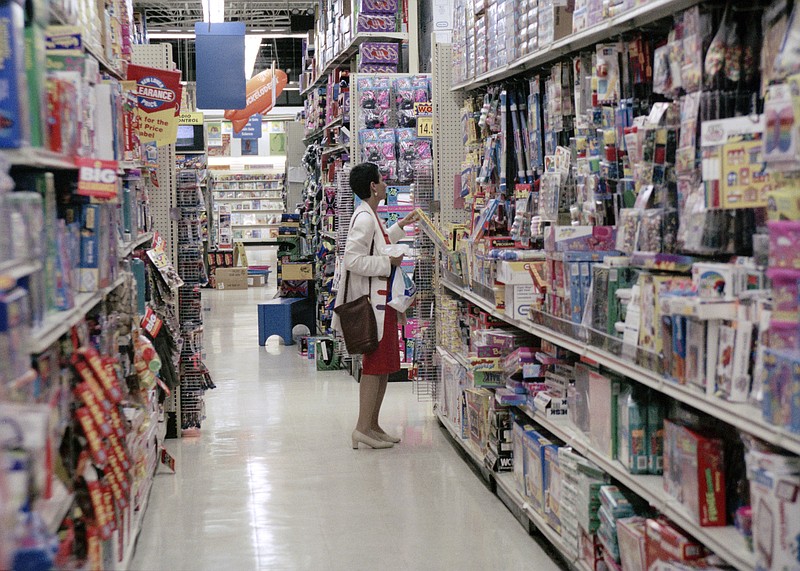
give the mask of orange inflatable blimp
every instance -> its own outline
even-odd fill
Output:
[[[265,113],[272,109],[275,103],[273,96],[272,82],[274,77],[276,82],[275,91],[275,99],[281,94],[288,81],[286,73],[281,70],[274,70],[269,69],[257,74],[247,81],[246,88],[246,108],[239,110],[226,110],[224,117],[232,122],[233,130],[238,133],[244,128],[251,116],[257,113]]]

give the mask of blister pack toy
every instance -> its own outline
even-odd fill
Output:
[[[359,112],[361,116],[362,124],[368,129],[381,129],[387,126],[389,120],[389,116],[391,105],[391,84],[389,78],[369,78],[358,78],[358,99]]]
[[[359,131],[359,139],[361,150],[361,158],[362,162],[370,162],[377,165],[384,179],[393,181],[397,180],[397,163],[395,147],[395,132],[391,129],[363,129]]]

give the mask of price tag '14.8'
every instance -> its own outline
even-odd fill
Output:
[[[431,102],[425,103],[415,103],[415,113],[417,117],[417,136],[421,138],[433,138],[432,106]]]

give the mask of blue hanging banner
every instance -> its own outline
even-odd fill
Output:
[[[257,114],[250,117],[247,123],[240,132],[233,131],[233,138],[244,139],[260,139],[262,136],[262,115]]]
[[[245,24],[241,22],[207,23],[198,21],[195,25],[196,45],[196,105],[198,109],[243,109],[246,105],[246,79],[244,70],[245,50]]]

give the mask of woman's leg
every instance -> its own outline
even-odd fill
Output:
[[[381,382],[383,375],[362,375],[360,380],[359,395],[359,414],[356,429],[363,434],[368,435],[372,425],[376,409],[380,409],[379,394],[382,401]],[[385,383],[382,391],[385,392]]]
[[[373,412],[370,423],[370,429],[379,433],[385,433],[379,424],[379,415],[382,404],[388,385],[388,374],[379,375],[379,383],[377,395]]]

